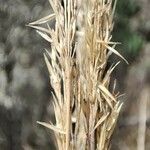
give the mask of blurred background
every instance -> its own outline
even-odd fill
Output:
[[[25,25],[35,20],[43,17],[49,14],[51,10],[48,0],[0,0],[0,150],[55,150],[54,143],[54,139],[50,137],[54,134],[53,133],[37,124],[36,121],[48,121],[53,118],[53,110],[51,104],[51,89],[49,82],[48,72],[43,57],[43,48],[49,48],[50,45],[37,34],[34,30],[27,27]],[[112,150],[150,150],[150,12],[150,0],[118,0],[117,9],[115,19],[115,26],[113,36],[114,41],[118,41],[123,43],[116,48],[129,62],[129,66],[122,61],[113,74],[112,81],[117,78],[117,88],[120,93],[125,95],[119,98],[124,102],[123,108],[112,140]],[[115,60],[115,62],[119,60],[115,55],[110,59],[110,63]]]

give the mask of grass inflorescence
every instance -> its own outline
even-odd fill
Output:
[[[50,76],[50,83],[54,90],[53,94],[53,104],[56,123],[37,122],[40,124],[54,131],[57,143],[58,150],[106,150],[110,148],[110,142],[118,117],[122,105],[118,100],[119,93],[115,93],[115,83],[113,88],[110,92],[110,77],[112,72],[119,63],[106,70],[106,65],[111,54],[114,53],[126,61],[115,49],[115,47],[119,42],[113,42],[111,33],[114,25],[113,20],[116,1],[108,0],[64,0],[61,2],[58,0],[49,0],[54,13],[34,22],[30,23],[29,26],[35,28],[40,35],[51,44],[51,50],[46,50],[44,54],[45,61],[47,65]],[[55,20],[55,25],[54,29],[49,26],[49,21],[52,21]],[[46,28],[41,25],[46,24]]]

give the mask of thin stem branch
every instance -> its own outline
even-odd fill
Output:
[[[70,148],[70,133],[71,129],[70,131],[71,127],[71,109],[70,111],[71,103],[71,80],[70,71],[70,67],[68,63],[65,65],[67,65],[66,70],[66,97],[67,109],[66,107],[67,111],[66,109],[67,114],[65,115],[67,115],[66,118],[66,150],[69,150]]]
[[[137,146],[137,150],[145,150],[145,141],[146,125],[147,116],[146,113],[147,109],[147,105],[149,94],[148,96],[149,90],[145,89],[143,90],[145,91],[141,92],[142,96],[141,95],[139,106],[139,126],[138,131]]]

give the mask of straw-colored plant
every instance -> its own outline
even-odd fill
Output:
[[[122,104],[117,100],[119,95],[115,91],[115,83],[113,88],[110,92],[110,75],[118,63],[106,71],[106,67],[109,56],[113,53],[124,59],[115,49],[117,42],[111,42],[112,37],[111,32],[113,28],[113,19],[116,1],[108,0],[64,0],[61,2],[58,0],[49,0],[54,13],[39,20],[29,24],[29,26],[35,28],[40,35],[46,40],[51,43],[51,51],[46,50],[44,56],[50,75],[50,82],[54,90],[53,97],[53,103],[56,121],[55,125],[52,123],[37,122],[40,124],[54,131],[57,143],[58,150],[106,150],[110,148],[110,141]],[[55,20],[55,29],[51,28],[48,23],[51,20]],[[46,23],[47,27],[38,26]]]

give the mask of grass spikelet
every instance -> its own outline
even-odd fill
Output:
[[[115,45],[120,43],[111,41],[112,37],[111,33],[113,28],[113,18],[116,1],[108,0],[82,0],[82,2],[75,0],[63,0],[63,4],[58,0],[49,0],[54,13],[34,22],[30,23],[29,26],[36,29],[39,34],[47,41],[51,43],[51,50],[45,52],[44,56],[50,75],[50,82],[54,90],[53,97],[53,101],[56,123],[55,125],[42,122],[37,122],[40,124],[54,131],[57,142],[57,146],[59,150],[106,150],[110,148],[110,140],[114,130],[122,104],[117,99],[118,95],[109,89],[111,73],[119,63],[115,65],[108,70],[106,68],[108,57],[113,53],[117,55],[127,62],[115,49]],[[55,27],[53,30],[47,23],[52,20],[55,19]],[[47,28],[40,26],[44,23],[47,24]],[[79,24],[79,20],[83,22]]]

